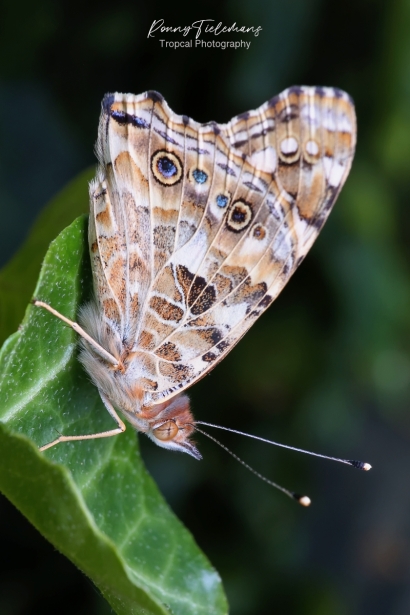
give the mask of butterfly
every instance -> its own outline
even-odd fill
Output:
[[[308,252],[326,220],[350,170],[355,148],[356,126],[354,106],[349,96],[336,88],[291,87],[253,111],[242,113],[226,124],[200,123],[173,113],[161,95],[151,90],[140,95],[109,93],[103,99],[97,141],[98,172],[90,187],[89,243],[95,298],[79,309],[79,323],[73,322],[40,300],[33,301],[72,326],[82,340],[79,359],[99,391],[101,398],[118,427],[104,432],[79,436],[62,435],[40,449],[44,450],[60,442],[113,436],[127,429],[117,410],[139,431],[145,433],[159,446],[188,453],[198,459],[202,457],[190,438],[196,427],[184,390],[213,370],[275,299]]]

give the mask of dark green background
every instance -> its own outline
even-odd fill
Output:
[[[410,1],[253,0],[245,3],[214,1],[187,7],[168,2],[100,2],[94,5],[78,1],[26,0],[0,5],[0,258],[4,264],[18,248],[41,208],[64,184],[92,162],[101,98],[106,91],[160,90],[174,111],[201,121],[226,121],[293,84],[333,85],[347,90],[356,102],[359,129],[357,154],[350,178],[318,242],[278,300],[219,367],[190,391],[195,416],[298,446],[371,462],[375,468],[368,474],[224,434],[219,436],[239,455],[274,480],[313,497],[312,507],[306,511],[251,476],[222,451],[198,436],[203,462],[162,450],[141,438],[144,457],[167,499],[221,573],[234,614],[405,615],[410,611],[409,573],[410,569],[410,412]],[[98,614],[110,612],[89,582],[49,546],[3,498],[0,502],[0,609],[1,615]],[[222,35],[221,40],[251,40],[250,50],[161,49],[158,38],[146,39],[151,22],[160,18],[177,27],[204,18],[264,27],[260,35]],[[167,40],[182,40],[180,35],[166,35]]]

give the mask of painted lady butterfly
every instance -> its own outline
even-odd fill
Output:
[[[80,360],[89,373],[117,427],[107,432],[78,436],[61,436],[40,449],[44,450],[60,442],[112,436],[126,429],[115,408],[136,428],[162,447],[183,451],[199,459],[201,455],[189,439],[195,428],[187,396],[181,393],[215,367],[275,299],[307,253],[324,224],[349,171],[355,149],[356,127],[354,107],[347,93],[332,88],[292,87],[254,111],[243,113],[226,124],[209,123],[201,124],[172,112],[160,94],[151,91],[137,96],[130,94],[109,94],[103,99],[97,145],[98,173],[90,188],[89,242],[96,298],[80,309],[78,326],[41,301],[34,301],[72,326],[81,336]]]

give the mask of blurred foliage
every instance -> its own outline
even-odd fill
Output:
[[[217,369],[190,391],[195,416],[305,448],[370,461],[375,468],[367,475],[226,434],[222,440],[240,456],[276,481],[312,496],[312,508],[302,510],[255,479],[208,441],[199,442],[205,460],[196,465],[140,439],[142,455],[166,498],[222,575],[234,615],[267,615],[273,612],[344,615],[404,615],[410,611],[410,492],[406,489],[410,455],[409,403],[410,399],[410,207],[410,0],[347,0],[342,3],[319,0],[224,2],[207,2],[206,17],[228,24],[262,25],[263,30],[247,50],[190,49],[184,50],[161,49],[158,39],[146,39],[150,23],[162,17],[168,25],[185,25],[205,16],[194,4],[179,8],[159,0],[140,6],[130,0],[116,5],[102,0],[95,6],[78,2],[39,0],[35,3],[5,4],[0,27],[0,200],[2,211],[0,253],[4,261],[15,251],[41,207],[78,171],[91,163],[100,103],[104,91],[160,90],[174,110],[200,121],[224,121],[295,83],[331,85],[346,89],[356,101],[359,129],[357,154],[349,180],[319,240],[282,295]],[[61,613],[102,613],[106,607],[86,582],[32,532],[4,500],[0,514],[8,533],[2,537],[3,569],[0,578],[0,612],[9,615],[55,612],[57,602]],[[54,582],[54,603],[47,598]]]
[[[82,173],[74,180],[55,198],[43,209],[30,232],[24,245],[0,272],[0,346],[17,328],[23,317],[25,309],[33,294],[34,285],[39,274],[41,264],[50,241],[79,215],[83,213],[88,213],[87,183],[91,180],[95,173],[94,167]]]

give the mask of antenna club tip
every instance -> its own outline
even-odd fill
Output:
[[[358,469],[366,471],[368,471],[373,467],[368,463],[356,460],[350,460],[349,463],[352,466]]]
[[[307,496],[306,495],[302,496],[301,495],[293,494],[294,499],[301,505],[305,507],[309,507],[311,503],[311,499]]]

